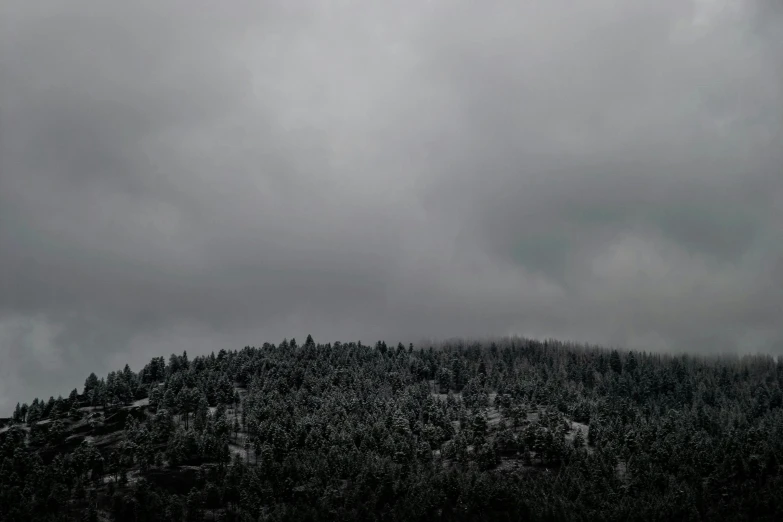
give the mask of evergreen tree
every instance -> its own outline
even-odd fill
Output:
[[[95,373],[90,373],[90,374],[85,381],[83,394],[86,396],[99,385],[99,380]]]
[[[617,350],[612,350],[610,357],[609,365],[612,371],[618,374],[622,373],[622,362],[618,353]]]

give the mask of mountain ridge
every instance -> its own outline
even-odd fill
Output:
[[[12,417],[0,422],[0,520],[496,520],[525,518],[533,520],[713,520],[777,520],[783,513],[783,505],[775,492],[783,491],[783,362],[768,356],[714,358],[619,351],[559,342],[510,338],[487,341],[454,341],[435,347],[350,343],[316,344],[310,335],[302,345],[292,340],[189,358],[186,353],[154,358],[136,373],[127,366],[102,378],[90,373],[81,392],[73,390],[68,397],[17,405]]]

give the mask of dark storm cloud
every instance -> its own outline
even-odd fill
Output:
[[[317,340],[412,341],[425,337],[505,334],[548,335],[648,349],[780,351],[783,267],[783,108],[779,10],[776,2],[626,2],[604,0],[583,9],[566,2],[493,2],[491,6],[465,0],[420,2],[168,2],[5,2],[0,11],[0,404],[67,391],[91,371],[100,372],[185,348],[193,354],[313,333]]]

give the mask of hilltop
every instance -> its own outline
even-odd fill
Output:
[[[507,339],[494,342],[452,342],[436,348],[353,343],[316,344],[310,336],[302,346],[294,340],[191,358],[186,353],[153,359],[136,373],[127,366],[100,379],[91,373],[82,389],[61,397],[21,404],[0,425],[0,520],[242,520],[717,520],[783,520],[783,363],[767,356],[722,359],[614,351],[550,341]]]

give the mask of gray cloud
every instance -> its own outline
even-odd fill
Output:
[[[646,349],[783,352],[783,174],[783,53],[778,36],[783,19],[776,1],[631,2],[605,0],[580,8],[561,2],[495,2],[490,6],[465,0],[418,2],[234,2],[229,6],[168,0],[110,5],[100,2],[5,2],[0,9],[0,395],[0,407],[80,386],[85,376],[174,351],[204,352],[314,334],[317,340],[415,341],[423,337],[503,335],[553,336]]]

